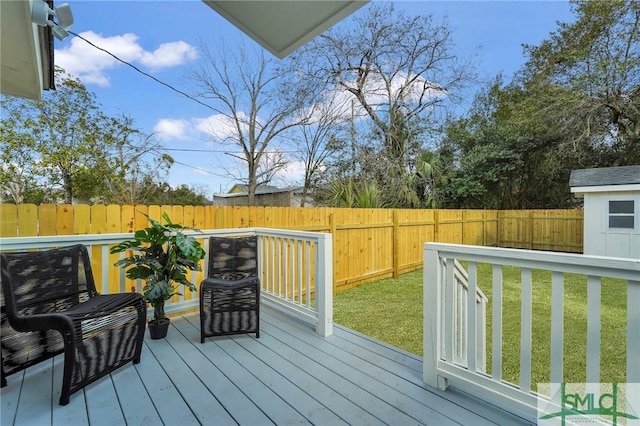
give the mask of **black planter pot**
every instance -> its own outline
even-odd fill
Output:
[[[161,339],[166,337],[170,323],[169,318],[165,318],[159,322],[152,320],[148,322],[148,326],[149,332],[151,339]]]

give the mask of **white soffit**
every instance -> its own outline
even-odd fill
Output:
[[[640,184],[623,184],[621,185],[599,185],[589,186],[571,187],[571,192],[576,193],[587,193],[610,192],[635,192],[640,191]]]
[[[340,21],[367,3],[370,0],[233,0],[203,0],[206,4],[233,24],[271,53],[282,59],[302,45]]]
[[[39,38],[39,28],[31,22],[31,9],[29,0],[13,1],[0,0],[0,92],[3,94],[40,100],[43,87],[42,62]]]

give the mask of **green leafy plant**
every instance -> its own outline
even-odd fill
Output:
[[[168,215],[163,213],[164,224],[145,215],[150,223],[149,227],[135,232],[132,240],[124,241],[110,249],[111,254],[132,251],[128,256],[116,262],[115,266],[127,268],[126,274],[127,278],[144,280],[143,295],[145,299],[154,309],[154,321],[158,323],[166,319],[164,308],[165,302],[178,293],[179,284],[186,286],[194,292],[197,287],[186,278],[189,271],[200,271],[199,261],[204,258],[205,253],[200,243],[192,236],[183,234],[185,230],[200,231],[195,228],[172,223]]]

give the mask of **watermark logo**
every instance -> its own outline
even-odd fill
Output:
[[[539,398],[537,403],[538,413],[538,425],[585,425],[640,426],[640,383],[543,383],[538,385]],[[542,395],[549,395],[548,399]]]

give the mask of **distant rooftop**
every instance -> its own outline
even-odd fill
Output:
[[[634,165],[632,166],[627,166],[600,168],[584,169],[574,170],[571,172],[569,186],[573,187],[603,186],[608,185],[621,185],[640,184],[640,165]]]
[[[255,195],[273,194],[290,192],[291,193],[302,193],[303,187],[301,186],[283,188],[279,188],[274,186],[261,185],[256,188]],[[236,192],[231,192],[224,194],[214,194],[213,196],[219,198],[247,197],[248,193],[248,185],[236,184],[232,189],[232,191],[236,190]]]

